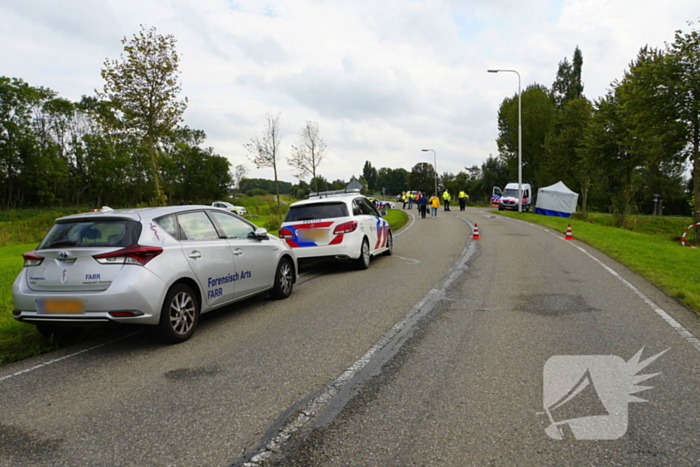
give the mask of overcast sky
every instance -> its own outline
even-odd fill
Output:
[[[502,99],[517,94],[518,80],[514,73],[487,74],[487,69],[516,69],[521,75],[523,89],[534,82],[551,87],[560,61],[572,57],[576,45],[582,50],[584,93],[591,101],[603,96],[613,80],[619,79],[642,46],[662,47],[673,40],[676,29],[690,30],[686,22],[700,19],[699,0],[445,0],[189,0],[0,0],[0,76],[21,78],[33,86],[45,86],[74,101],[103,88],[100,72],[105,59],[118,59],[123,50],[121,39],[136,34],[141,24],[175,36],[181,60],[182,95],[190,100],[184,116],[186,125],[207,132],[207,145],[236,165],[247,164],[250,177],[273,178],[272,169],[255,169],[243,146],[255,132],[262,132],[265,113],[281,114],[282,151],[279,179],[297,183],[285,160],[307,119],[318,123],[329,150],[318,171],[329,181],[359,176],[367,159],[376,167],[411,169],[417,162],[433,161],[433,152],[420,152],[424,147],[436,150],[438,171],[456,173],[471,165],[480,165],[490,155],[496,156],[497,112]]]

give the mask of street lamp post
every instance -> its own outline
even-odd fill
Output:
[[[518,184],[519,188],[518,197],[518,211],[522,213],[522,122],[521,99],[521,78],[519,73],[515,70],[489,69],[488,73],[509,72],[515,73],[518,77]]]
[[[434,154],[434,160],[435,180],[435,196],[439,195],[438,194],[438,188],[437,190],[438,185],[437,181],[438,175],[436,163],[436,151],[432,149],[422,149],[423,153],[424,152],[432,151]]]

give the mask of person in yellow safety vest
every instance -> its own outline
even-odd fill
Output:
[[[449,193],[449,192],[446,188],[443,194],[442,194],[444,205],[444,211],[450,211],[449,204],[450,204],[451,196]]]
[[[469,197],[463,189],[459,193],[458,197],[459,199],[460,211],[465,211],[466,204],[469,199]]]
[[[402,208],[405,209],[406,204],[407,200],[407,197],[406,192],[402,192],[401,197],[402,202],[403,204]]]

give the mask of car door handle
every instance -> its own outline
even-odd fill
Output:
[[[236,256],[241,256],[243,254],[243,250],[239,248],[237,248],[233,250],[233,255]]]
[[[192,259],[198,259],[202,257],[202,255],[200,251],[194,250],[187,256]]]

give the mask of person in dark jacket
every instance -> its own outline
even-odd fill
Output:
[[[421,216],[421,218],[425,219],[426,217],[428,200],[427,196],[423,193],[419,193],[419,197],[417,201],[419,212]]]

